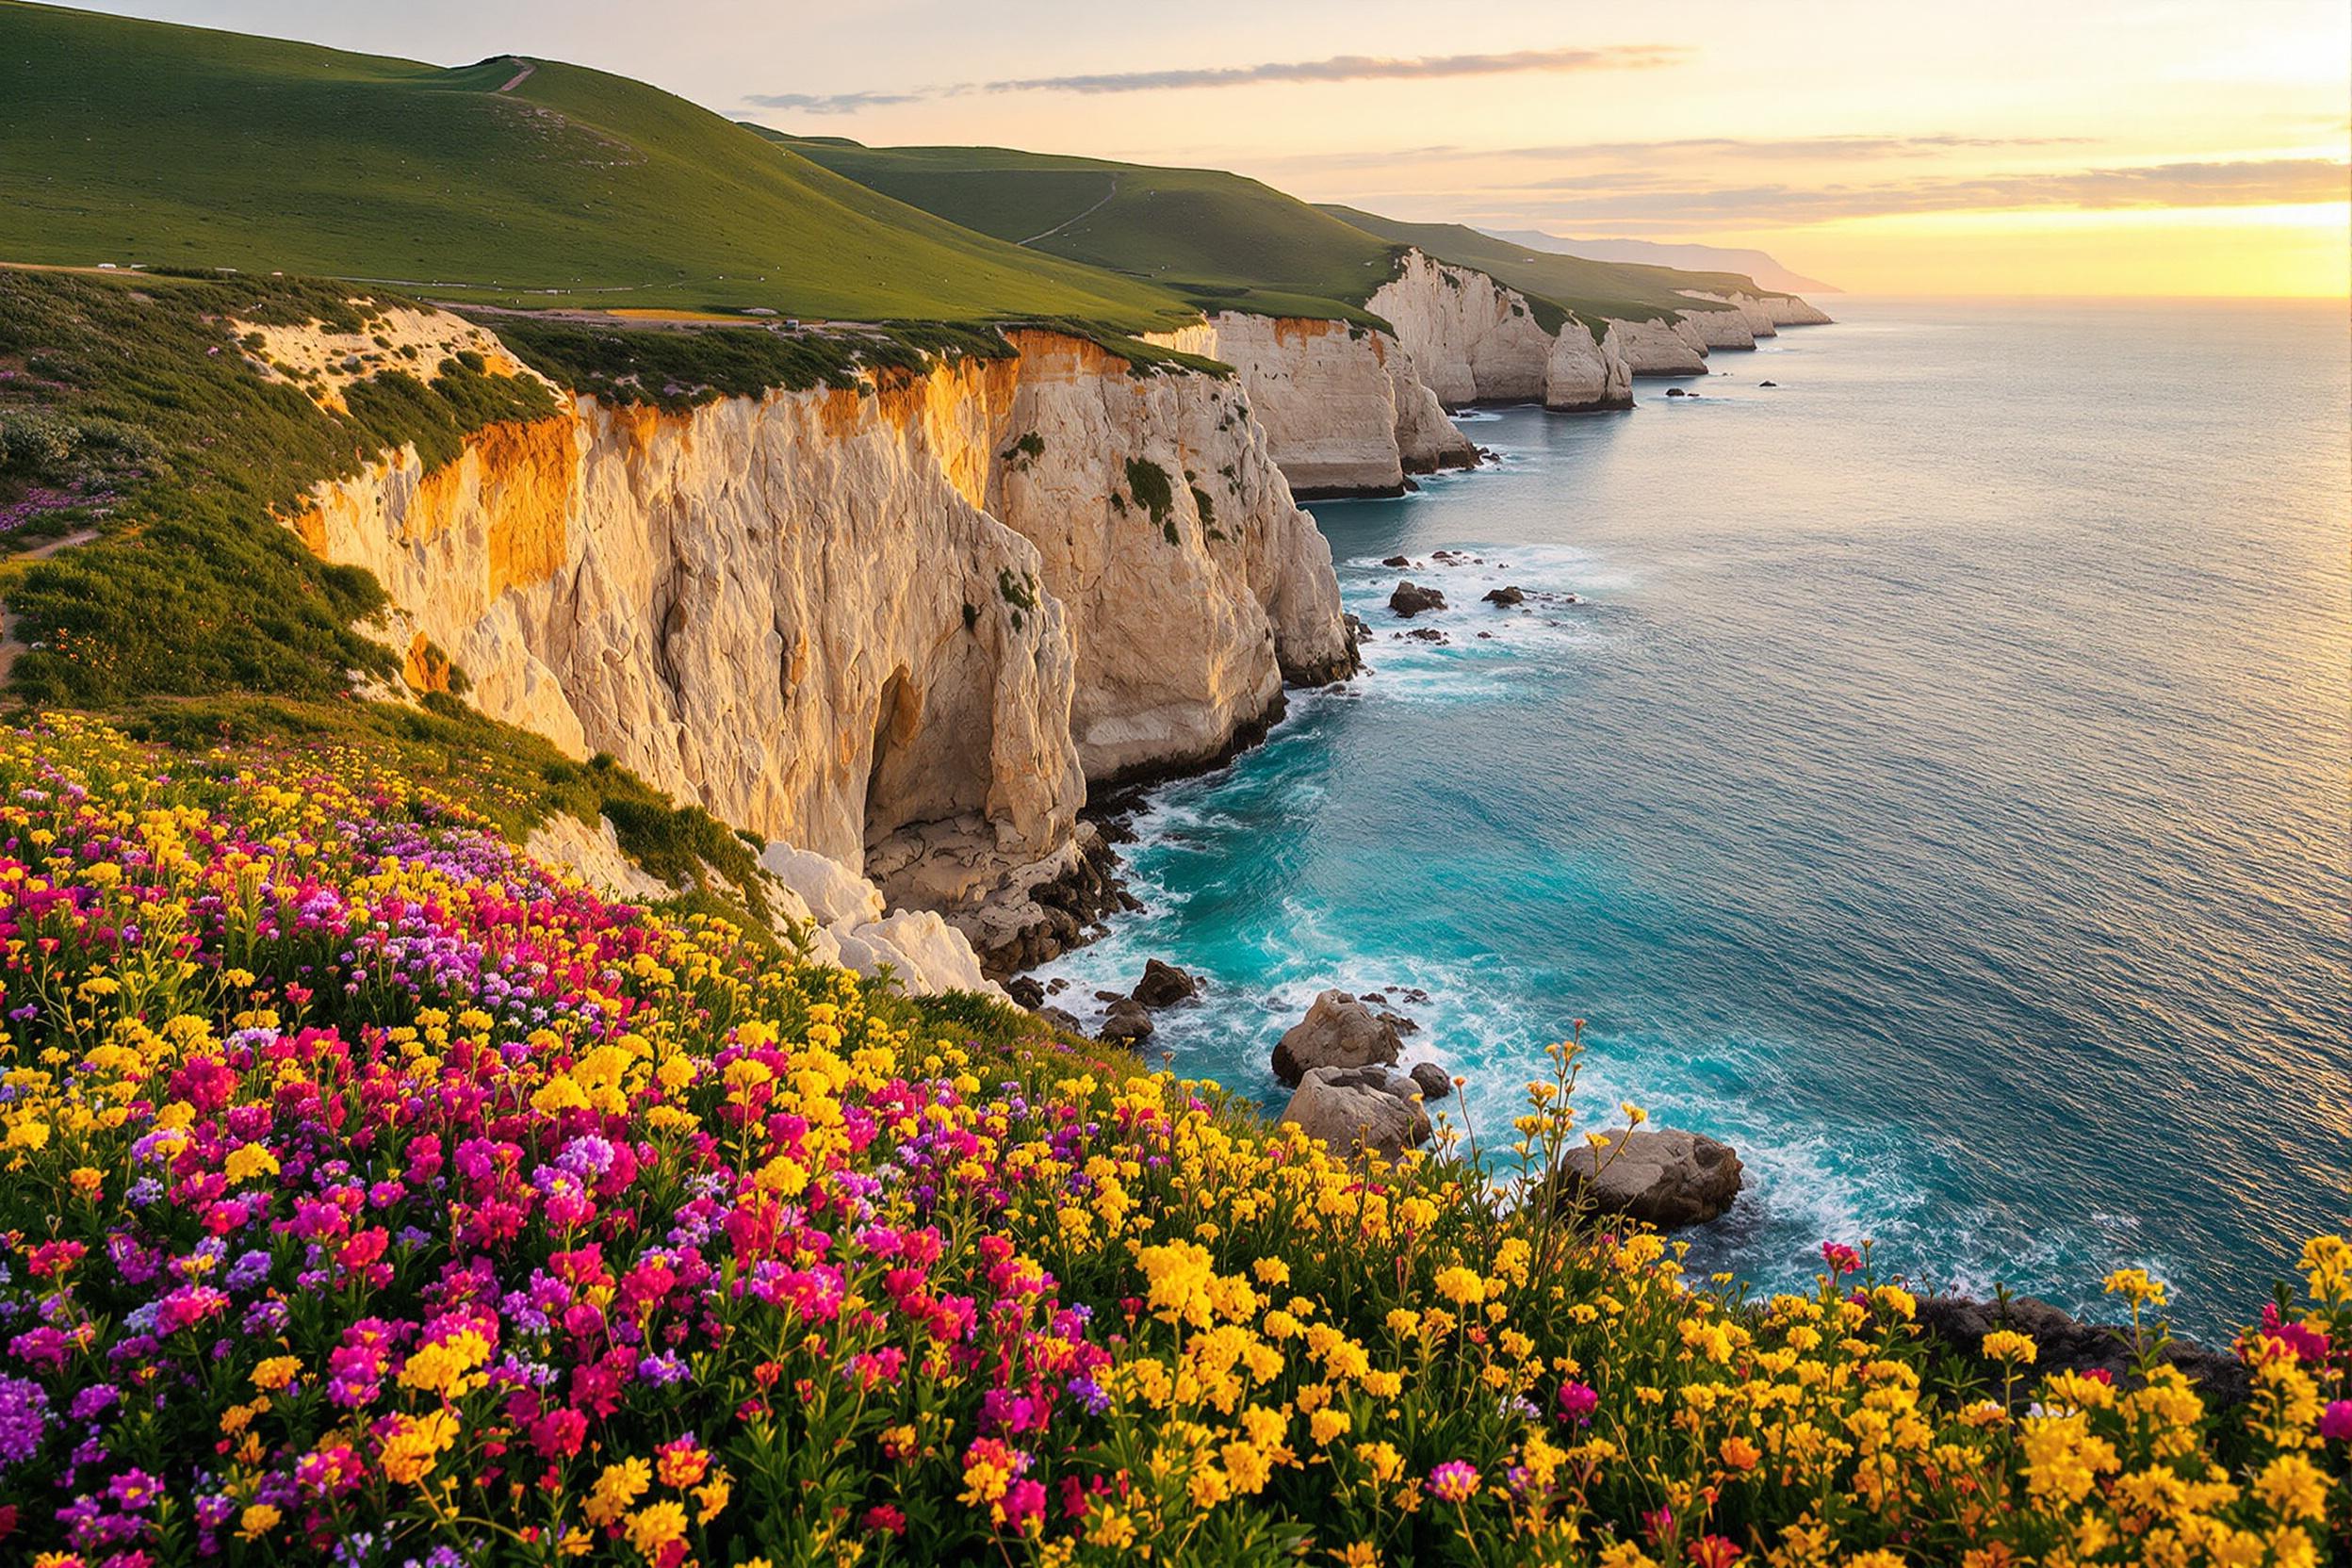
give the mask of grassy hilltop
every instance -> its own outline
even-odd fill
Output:
[[[1391,276],[1405,247],[1488,274],[1527,295],[1547,331],[1567,318],[1659,319],[1675,311],[1716,308],[1681,291],[1762,291],[1745,275],[1592,260],[1533,251],[1461,225],[1404,223],[1342,205],[1313,205],[1241,175],[1217,171],[1164,168],[988,147],[870,147],[841,139],[808,139],[750,127],[809,160],[942,218],[1018,244],[1160,284],[1202,308],[1377,321],[1364,304]]]
[[[962,320],[1059,316],[1138,331],[1184,319],[1185,307],[1166,291],[977,235],[831,172],[680,99],[629,79],[561,63],[501,57],[458,69],[0,0],[0,256],[24,262],[219,267],[371,280],[482,302],[617,307],[764,307],[808,318]]]
[[[1400,248],[1255,180],[1221,171],[1154,167],[988,147],[869,147],[837,139],[805,139],[747,127],[806,158],[890,196],[1000,239],[1163,286],[1200,307],[1374,321],[1361,306],[1393,274]]]

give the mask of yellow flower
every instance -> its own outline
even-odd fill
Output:
[[[238,1184],[253,1179],[275,1176],[280,1173],[280,1163],[267,1148],[256,1142],[248,1142],[231,1152],[223,1164],[223,1173],[232,1184]]]
[[[279,1356],[266,1359],[256,1365],[252,1375],[252,1380],[256,1387],[272,1392],[284,1389],[301,1371],[301,1359],[293,1356]]]
[[[1441,1270],[1433,1281],[1434,1287],[1441,1296],[1460,1306],[1475,1305],[1484,1298],[1485,1282],[1476,1271],[1457,1266]]]
[[[1309,1422],[1310,1436],[1318,1446],[1325,1446],[1350,1429],[1352,1419],[1346,1412],[1328,1408],[1315,1412]]]
[[[630,1544],[649,1560],[658,1559],[663,1548],[684,1537],[687,1522],[684,1509],[675,1500],[665,1498],[649,1505],[629,1517],[627,1532]]]
[[[282,1516],[279,1509],[267,1503],[256,1503],[244,1509],[239,1517],[238,1532],[241,1538],[249,1542],[259,1539],[279,1524]]]
[[[2129,1295],[2135,1307],[2144,1303],[2163,1307],[2166,1300],[2166,1287],[2163,1282],[2152,1280],[2145,1270],[2137,1268],[2126,1268],[2110,1273],[2103,1282],[2104,1292],[2111,1295]]]
[[[641,1458],[632,1458],[607,1465],[599,1475],[583,1511],[591,1523],[602,1527],[614,1524],[651,1484],[652,1471],[649,1462]]]
[[[1986,1359],[2012,1364],[2030,1365],[2035,1363],[2038,1353],[2036,1342],[2023,1333],[2007,1330],[1998,1330],[1986,1334],[1982,1342],[1982,1353]]]
[[[432,1471],[438,1454],[454,1443],[459,1431],[456,1416],[445,1408],[417,1418],[400,1416],[392,1418],[399,1424],[384,1441],[378,1461],[388,1479],[411,1485]]]
[[[2328,1490],[2327,1478],[2301,1454],[2282,1454],[2270,1462],[2254,1482],[2254,1490],[2266,1506],[2282,1520],[2295,1522],[2320,1519],[2325,1509]]]

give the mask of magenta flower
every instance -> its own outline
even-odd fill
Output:
[[[1580,1426],[1589,1422],[1599,1402],[1598,1392],[1581,1381],[1569,1380],[1563,1383],[1559,1392],[1558,1399],[1562,1418],[1574,1421]]]
[[[1429,1491],[1440,1500],[1461,1504],[1476,1495],[1480,1486],[1480,1477],[1477,1466],[1462,1461],[1448,1461],[1441,1463],[1433,1468],[1429,1477]]]
[[[2329,1403],[2320,1416],[2317,1429],[2320,1436],[2327,1441],[2352,1444],[2352,1400],[2337,1400]]]
[[[1824,1241],[1821,1246],[1821,1251],[1825,1263],[1834,1276],[1858,1271],[1862,1266],[1861,1256],[1855,1249],[1841,1243]]]

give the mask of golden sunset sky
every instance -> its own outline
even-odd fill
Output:
[[[2352,8],[2343,0],[2024,0],[1627,4],[1487,0],[1478,6],[1270,0],[803,3],[792,0],[167,0],[103,8],[456,64],[504,52],[567,59],[645,78],[731,117],[875,144],[972,142],[1242,171],[1310,200],[1348,202],[1401,219],[1767,249],[1787,266],[1858,292],[2344,296],[2352,273]]]

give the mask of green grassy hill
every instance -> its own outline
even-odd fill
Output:
[[[1363,302],[1393,275],[1399,247],[1259,182],[1225,172],[1155,167],[985,147],[872,148],[834,139],[805,139],[759,130],[781,147],[889,196],[1001,239],[1163,286],[1200,307],[1373,321]]]
[[[215,267],[378,280],[444,298],[545,305],[769,308],[808,318],[962,320],[1055,316],[1137,331],[1188,317],[1169,293],[972,233],[832,172],[690,104],[641,83],[575,66],[502,57],[457,69],[0,0],[0,260]]]
[[[1551,302],[1586,318],[1662,319],[1671,312],[1720,308],[1687,297],[1680,290],[1765,292],[1747,276],[1731,272],[1693,271],[1641,264],[1605,262],[1528,249],[1462,225],[1403,222],[1339,204],[1325,204],[1317,210],[1382,238],[1417,247],[1435,258],[1483,272],[1534,298]]]

